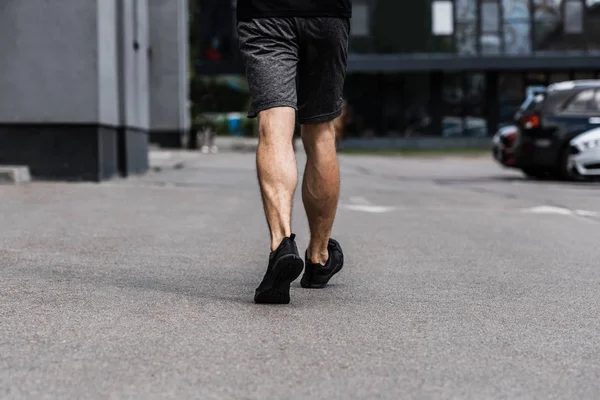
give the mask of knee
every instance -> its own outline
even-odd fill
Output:
[[[335,127],[333,121],[325,122],[321,123],[302,125],[302,136],[304,140],[319,142],[335,140],[335,134],[336,136]]]
[[[333,122],[326,122],[317,124],[303,125],[302,128],[302,138],[305,149],[309,153],[316,150],[329,150],[335,147],[336,136],[335,129]]]
[[[261,111],[258,116],[258,127],[259,141],[264,143],[281,142],[291,141],[291,137],[293,136],[295,124],[295,110],[291,108],[279,107]]]

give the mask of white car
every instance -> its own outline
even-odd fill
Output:
[[[570,151],[568,163],[569,169],[574,176],[585,177],[600,177],[600,128],[595,128],[579,135],[570,141]]]

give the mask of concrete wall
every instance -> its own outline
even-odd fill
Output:
[[[149,90],[149,48],[150,44],[148,0],[61,0],[59,8],[55,2],[41,1],[10,1],[0,0],[0,88],[0,123],[29,123],[98,124],[148,130],[150,126]],[[134,49],[135,41],[139,47]]]
[[[98,122],[105,125],[119,126],[120,118],[119,98],[120,94],[119,79],[119,64],[118,53],[119,49],[118,42],[119,38],[118,21],[117,17],[118,13],[117,0],[101,0],[97,2],[97,10],[98,14],[97,21],[97,73],[98,107]]]
[[[150,20],[150,40],[152,52],[150,66],[150,109],[151,113],[150,122],[151,130],[180,132],[189,129],[188,94],[188,36],[187,31],[188,17],[187,0],[151,0],[149,4]]]
[[[0,164],[29,165],[35,178],[100,180],[113,178],[119,172],[125,176],[146,171],[148,167],[148,133],[151,127],[150,99],[152,94],[155,127],[183,134],[187,123],[187,0],[0,0]],[[158,51],[151,60],[151,32]],[[150,4],[153,9],[154,20],[150,26]],[[149,70],[152,61],[154,66],[152,77]]]
[[[61,7],[57,7],[54,1],[14,1],[0,0],[0,123],[85,123],[96,122],[100,119],[98,103],[98,26],[97,21],[98,5],[95,1],[61,0]],[[110,6],[103,6],[103,12],[110,13]]]
[[[149,21],[148,0],[120,0],[119,4],[121,8],[119,18],[121,37],[120,54],[119,52],[122,83],[121,84],[121,127],[148,130],[150,126],[149,115],[149,45]]]

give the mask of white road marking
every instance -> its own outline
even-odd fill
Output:
[[[600,213],[592,211],[582,210],[572,210],[565,208],[561,207],[547,206],[537,206],[521,210],[525,213],[536,214],[551,214],[558,215],[575,216],[592,217],[596,217],[600,216]]]
[[[372,203],[364,197],[360,196],[354,196],[350,198],[350,202],[353,204],[358,205],[372,205]]]
[[[351,204],[342,204],[341,207],[342,208],[354,211],[366,212],[371,213],[383,213],[392,211],[396,208],[392,207],[373,205],[369,200],[364,197],[360,196],[354,196],[349,198]]]
[[[372,205],[361,205],[356,204],[352,205],[342,205],[342,208],[348,209],[349,210],[365,212],[374,213],[383,213],[393,211],[394,209],[395,208],[391,207]]]
[[[588,217],[599,217],[600,215],[600,213],[592,211],[582,210],[575,210],[574,213],[579,216]]]
[[[573,214],[571,210],[565,208],[550,206],[538,206],[525,209],[522,211],[526,213],[537,214],[548,214],[567,215],[571,215]]]

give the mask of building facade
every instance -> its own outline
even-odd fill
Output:
[[[356,137],[488,137],[500,126],[511,120],[526,94],[527,87],[574,79],[592,79],[600,77],[600,0],[354,0],[346,96],[350,109],[350,123],[345,134]],[[202,48],[196,61],[196,70],[203,74],[244,73],[236,45],[233,11],[236,3],[203,0],[206,12]],[[207,21],[221,21],[214,26]]]
[[[117,176],[141,173],[148,169],[148,137],[155,132],[167,132],[177,137],[187,130],[188,67],[187,62],[187,0],[64,0],[60,2],[26,1],[11,1],[0,4],[0,152],[0,164],[28,165],[34,177],[47,179],[104,180]]]

